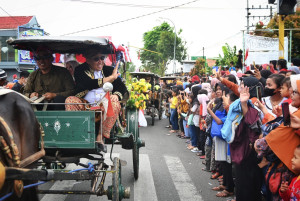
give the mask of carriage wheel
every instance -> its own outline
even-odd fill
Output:
[[[115,157],[113,161],[113,168],[112,170],[116,172],[112,173],[112,201],[118,201],[120,200],[119,195],[119,188],[121,184],[121,170],[120,159],[116,157]]]
[[[112,185],[108,187],[107,191],[106,191],[108,199],[114,201],[120,201],[125,198],[130,198],[130,189],[129,187],[125,188],[121,183],[121,168],[120,159],[116,157],[115,157],[113,161],[113,166],[111,170],[113,171],[112,176]]]
[[[155,107],[152,107],[151,110],[152,122],[152,126],[154,126],[155,118]]]
[[[162,118],[162,112],[163,112],[161,107],[159,107],[158,112],[159,116],[159,120],[163,119]]]
[[[133,155],[133,164],[134,176],[135,180],[137,180],[139,176],[139,149],[137,144],[137,140],[134,144],[132,151]]]

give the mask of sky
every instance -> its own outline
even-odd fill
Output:
[[[246,30],[246,12],[247,0],[125,0],[21,0],[0,0],[0,16],[36,16],[38,22],[44,30],[54,36],[66,35],[75,36],[112,36],[112,40],[114,44],[124,44],[129,46],[131,59],[138,68],[142,64],[138,59],[137,47],[143,48],[143,33],[150,31],[153,27],[158,26],[164,21],[168,22],[171,26],[175,26],[176,30],[182,29],[181,36],[187,43],[188,56],[202,56],[204,46],[204,55],[208,57],[217,57],[222,51],[222,45],[227,43],[231,46],[236,45],[238,49],[243,48],[243,37],[242,30]],[[250,5],[266,7],[268,0],[248,0]],[[269,15],[269,10],[252,10],[251,15]],[[268,19],[260,19],[267,24]],[[251,19],[251,23],[259,20],[255,20]]]

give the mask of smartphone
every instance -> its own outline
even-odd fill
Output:
[[[290,118],[289,105],[286,101],[285,103],[282,103],[282,110],[283,116],[284,126],[289,126],[290,124]]]
[[[260,102],[262,102],[262,98],[261,87],[259,86],[256,87],[257,97]]]

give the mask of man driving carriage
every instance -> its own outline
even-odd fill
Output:
[[[73,95],[75,91],[73,78],[68,71],[64,68],[59,67],[52,64],[53,58],[51,50],[46,47],[39,47],[34,53],[34,58],[39,68],[37,70],[30,74],[24,89],[24,95],[30,98],[43,96],[47,100],[56,103],[64,103],[66,98],[67,97]],[[51,110],[64,110],[66,106],[62,105],[50,105],[48,109]]]
[[[105,65],[104,61],[106,56],[102,54],[100,50],[94,49],[89,49],[84,55],[86,59],[86,62],[76,67],[74,74],[75,81],[76,85],[76,95],[66,98],[66,111],[82,110],[86,110],[86,107],[83,105],[69,104],[72,103],[83,103],[88,102],[92,106],[99,106],[101,111],[105,110],[103,104],[100,104],[104,98],[106,93],[103,88],[104,83],[112,83],[113,87],[112,95],[110,97],[112,105],[113,111],[113,116],[106,116],[105,120],[104,120],[102,125],[99,130],[99,133],[96,139],[97,143],[102,143],[101,128],[102,127],[103,137],[109,138],[111,129],[115,123],[118,116],[120,112],[121,107],[119,101],[123,99],[123,97],[127,91],[126,87],[119,76],[120,75],[117,71],[118,65],[114,68]]]

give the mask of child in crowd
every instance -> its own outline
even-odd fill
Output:
[[[189,144],[188,144],[187,148],[191,150],[195,148],[197,145],[196,135],[196,131],[195,126],[193,120],[194,116],[194,112],[193,114],[192,110],[194,99],[195,99],[193,94],[190,94],[188,99],[189,105],[189,110],[186,118],[187,122],[188,131],[191,139]]]
[[[189,104],[186,102],[186,98],[185,93],[183,90],[179,92],[178,99],[178,106],[177,110],[178,114],[178,122],[180,129],[181,133],[177,135],[179,136],[177,137],[184,138],[185,138],[185,127],[183,123],[184,119],[185,121],[186,113],[187,113],[189,108]],[[186,126],[186,121],[185,124]]]
[[[289,77],[286,77],[282,82],[281,88],[280,91],[281,96],[286,98],[288,99],[283,102],[288,102],[290,104],[292,101],[290,96],[290,92],[289,91],[291,87],[291,82]]]
[[[292,161],[292,169],[296,172],[296,176],[294,177],[289,186],[287,181],[282,181],[282,182],[279,193],[281,197],[284,201],[296,200],[300,200],[300,145],[298,145],[295,150],[294,153],[294,155],[291,161]]]
[[[169,99],[169,101],[171,105],[170,104],[171,113],[170,122],[171,120],[172,130],[171,129],[170,133],[174,133],[178,131],[179,127],[178,129],[178,116],[177,111],[178,103],[178,99],[177,97],[178,93],[177,89],[173,89],[175,90],[172,90],[172,98]]]

